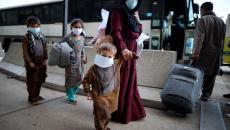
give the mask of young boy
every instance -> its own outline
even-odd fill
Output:
[[[94,118],[95,126],[96,130],[110,130],[110,129],[107,125],[111,117],[111,113],[117,110],[120,81],[119,82],[120,72],[119,73],[123,60],[124,59],[120,59],[115,63],[114,64],[114,59],[116,52],[117,51],[115,46],[109,43],[103,43],[99,45],[98,44],[97,53],[95,59],[95,64],[91,66],[91,67],[86,74],[83,81],[83,87],[85,92],[88,96],[89,99],[91,93],[92,95],[94,111],[93,112],[95,116]],[[92,91],[90,91],[90,84],[92,84]]]
[[[26,21],[28,31],[27,32],[24,39],[22,44],[23,52],[23,56],[25,64],[26,72],[28,97],[28,101],[34,104],[38,102],[36,101],[43,100],[44,98],[40,96],[40,94],[41,84],[46,81],[45,80],[47,76],[46,73],[47,61],[48,57],[47,48],[47,44],[46,40],[44,36],[40,31],[40,22],[39,18],[33,16],[29,16]]]

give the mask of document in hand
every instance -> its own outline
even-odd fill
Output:
[[[141,34],[136,41],[137,41],[137,54],[139,57],[141,53],[143,49],[144,44],[143,46],[143,43],[144,41],[150,38],[150,36],[145,34],[146,33],[141,33]]]

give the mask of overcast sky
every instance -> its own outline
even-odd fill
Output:
[[[230,0],[194,0],[194,2],[199,4],[200,6],[203,2],[210,1],[214,3],[214,11],[218,17],[224,17],[222,18],[225,22],[226,21],[227,15],[230,14]],[[26,4],[36,3],[48,1],[53,1],[51,0],[0,0],[0,8],[12,7],[13,6],[18,6]]]
[[[0,0],[0,8],[4,8],[8,7],[17,6],[28,4],[37,3],[49,1],[55,1],[53,0]]]
[[[214,4],[214,8],[213,10],[216,14],[218,17],[224,17],[221,19],[223,19],[225,23],[226,21],[228,13],[229,15],[230,13],[230,0],[194,0],[194,2],[199,4],[200,7],[202,3],[209,1],[213,3]]]

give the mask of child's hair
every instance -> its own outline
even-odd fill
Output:
[[[113,44],[109,43],[103,43],[99,45],[97,49],[97,53],[99,53],[99,54],[103,51],[109,51],[113,53],[113,55],[116,55],[117,50],[115,46]]]
[[[80,23],[83,29],[84,29],[84,25],[83,21],[79,18],[76,18],[72,20],[70,24],[70,28],[72,29],[73,25],[77,24],[75,23]]]
[[[27,16],[26,23],[28,28],[30,25],[36,24],[40,25],[41,23],[39,18],[34,16],[29,16],[28,18]]]

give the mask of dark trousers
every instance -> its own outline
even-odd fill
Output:
[[[27,83],[28,99],[31,100],[38,100],[40,93],[42,83],[44,82],[46,77],[47,77],[46,72],[46,67],[42,67],[38,69],[32,69],[27,67],[26,78],[27,78],[26,85]]]
[[[203,87],[202,92],[202,96],[205,96],[209,98],[211,96],[215,82],[216,78],[216,75],[204,75]]]
[[[32,83],[27,84],[27,88],[28,94],[28,96],[29,94],[28,99],[33,100],[38,100],[40,93],[41,87],[41,83],[37,82],[38,83],[34,83],[30,84]]]

